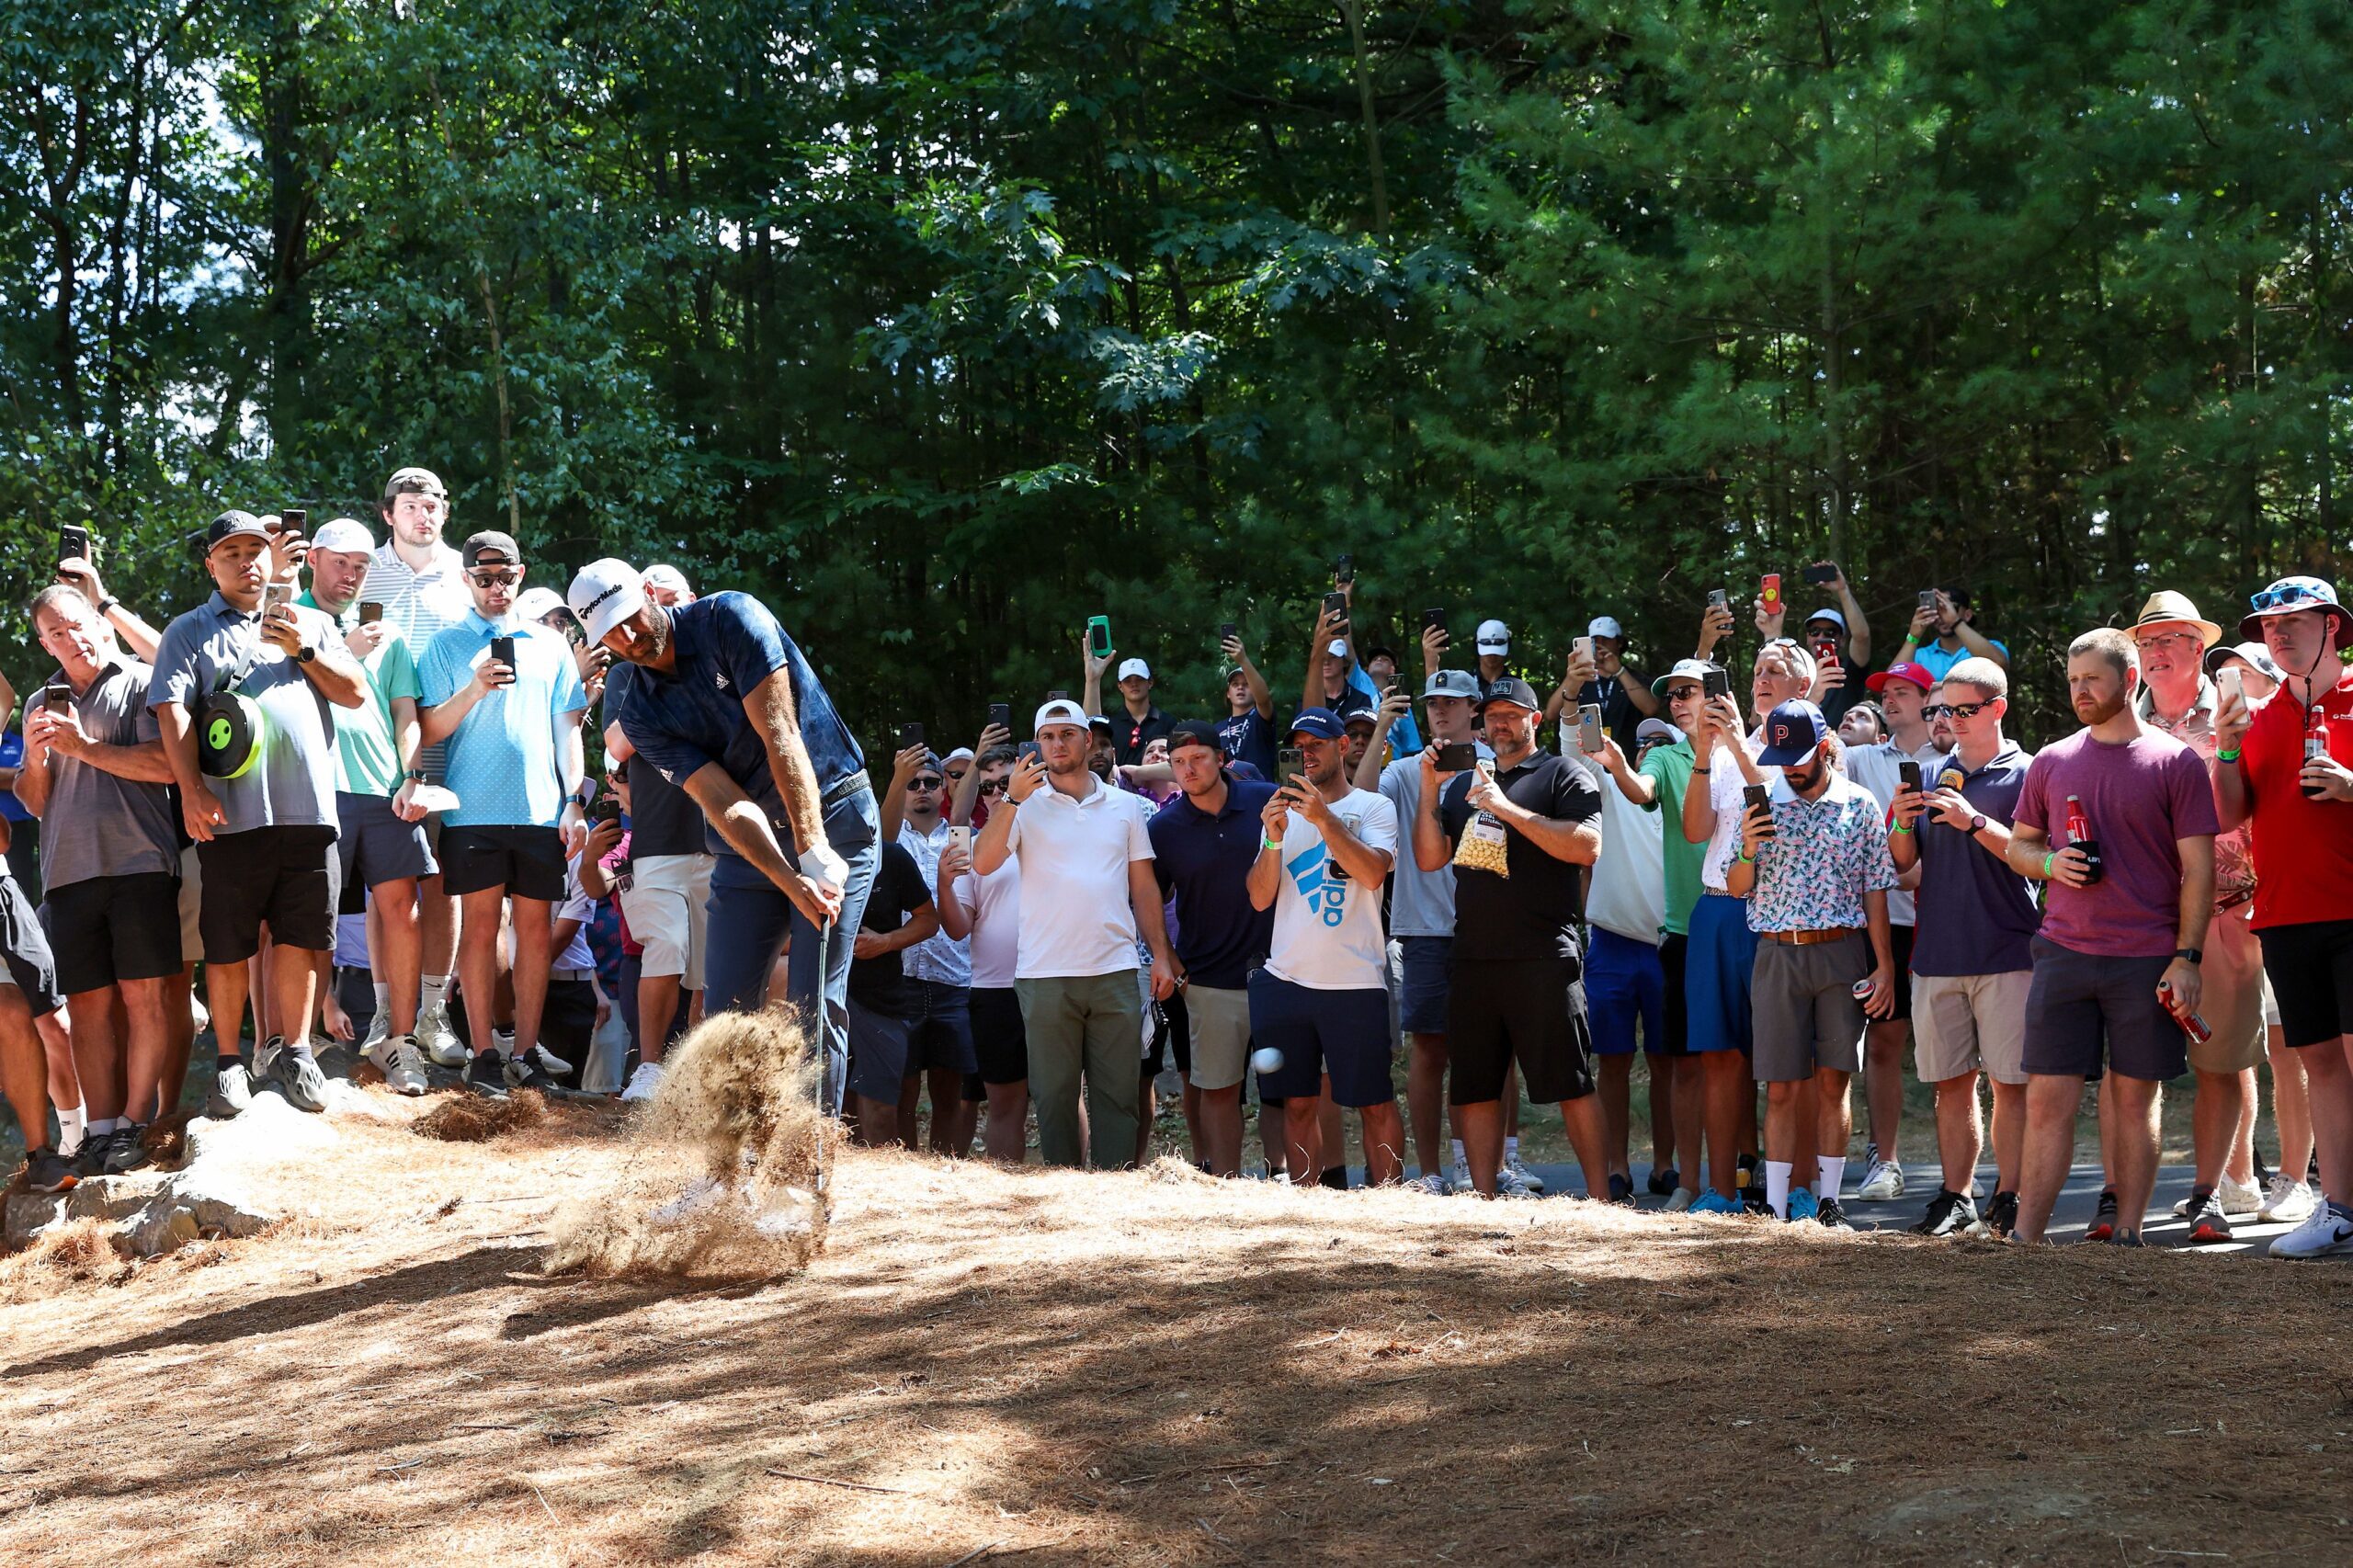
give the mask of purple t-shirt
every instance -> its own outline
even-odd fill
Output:
[[[2018,802],[2015,822],[2048,833],[2052,848],[2066,847],[2067,797],[2078,796],[2106,871],[2101,881],[2086,890],[2048,882],[2041,935],[2072,950],[2095,956],[2162,957],[2177,949],[2181,870],[2177,839],[2218,834],[2219,823],[2206,768],[2191,746],[2153,729],[2123,745],[2100,744],[2086,730],[2045,748],[2031,761]]]

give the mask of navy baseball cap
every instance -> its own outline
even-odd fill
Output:
[[[1290,727],[1290,733],[1302,733],[1335,741],[1345,739],[1345,727],[1339,717],[1327,708],[1312,707],[1300,710]]]
[[[1217,727],[1207,721],[1188,719],[1177,722],[1170,730],[1167,739],[1172,752],[1182,743],[1197,744],[1215,752],[1222,752],[1222,744]]]
[[[1768,717],[1764,729],[1766,745],[1756,759],[1765,766],[1786,767],[1801,765],[1811,758],[1827,733],[1827,725],[1819,709],[1809,700],[1792,699],[1778,705]]]

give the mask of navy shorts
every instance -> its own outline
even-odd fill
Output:
[[[1025,1025],[1017,991],[1010,987],[997,988],[975,986],[969,993],[968,1014],[974,1041],[978,1075],[984,1085],[1008,1085],[1025,1083],[1029,1075]]]
[[[2161,1082],[2188,1071],[2187,1036],[2155,996],[2155,986],[2172,961],[2170,957],[2109,957],[2083,954],[2038,935],[2030,942],[2034,964],[2027,1006],[2022,1065],[2028,1074],[2097,1078],[2102,1066],[2131,1078]]]
[[[1688,937],[1684,934],[1663,933],[1657,951],[1661,967],[1664,994],[1662,1043],[1656,1048],[1661,1054],[1675,1056],[1689,1055],[1687,979]]]
[[[394,881],[426,878],[438,869],[427,846],[424,824],[404,822],[392,812],[389,797],[337,791],[336,801],[339,829],[336,846],[341,861],[345,913],[364,913],[364,903],[350,908],[361,892]]]
[[[1686,952],[1687,1038],[1689,1052],[1700,1053],[1736,1049],[1746,1053],[1751,1048],[1753,974],[1759,937],[1747,927],[1745,900],[1704,892],[1694,904]]]
[[[1638,1047],[1636,1026],[1640,1025],[1640,1048],[1656,1054],[1664,1046],[1665,976],[1658,948],[1597,926],[1592,928],[1584,978],[1594,1052],[1600,1055],[1631,1055]]]
[[[1250,973],[1247,983],[1253,1046],[1279,1050],[1285,1060],[1279,1072],[1260,1074],[1262,1100],[1319,1096],[1324,1074],[1330,1075],[1332,1098],[1339,1107],[1360,1108],[1393,1102],[1395,1094],[1392,1077],[1387,989],[1317,990],[1288,982],[1262,969]]]
[[[1400,1004],[1401,1028],[1407,1033],[1442,1035],[1446,1030],[1450,985],[1452,937],[1409,936],[1399,938],[1401,956]]]
[[[978,1071],[967,988],[919,980],[923,1001],[913,1022],[904,1070],[909,1074],[926,1071],[949,1070],[966,1074]]]
[[[853,995],[847,1003],[848,1067],[847,1084],[850,1094],[894,1105],[898,1102],[909,1059],[915,1021],[870,1008]]]

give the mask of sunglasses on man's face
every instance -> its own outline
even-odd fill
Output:
[[[936,790],[941,788],[941,779],[936,777],[919,777],[910,780],[909,789],[920,790]]]
[[[980,785],[978,792],[983,798],[1004,794],[1008,788],[1009,780],[1005,778],[985,781]]]
[[[1929,719],[1972,719],[1990,706],[1990,702],[1974,702],[1960,704],[1933,704],[1923,707],[1923,717]]]
[[[520,574],[519,569],[479,570],[472,571],[467,574],[475,585],[486,587],[495,585],[511,585],[519,580]]]

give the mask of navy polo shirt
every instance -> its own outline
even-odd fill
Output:
[[[638,665],[615,714],[632,747],[668,780],[679,785],[713,760],[779,824],[787,824],[763,741],[745,712],[744,698],[775,672],[787,671],[801,737],[822,796],[864,770],[863,755],[805,658],[765,606],[741,592],[722,592],[669,610],[676,661],[671,674]]]
[[[1212,818],[1181,794],[1163,808],[1148,823],[1155,874],[1164,894],[1173,893],[1176,901],[1176,952],[1191,982],[1215,989],[1244,990],[1249,973],[1268,956],[1273,914],[1252,907],[1245,881],[1258,853],[1263,826],[1260,813],[1276,790],[1271,784],[1237,780],[1228,774],[1226,805]]]
[[[2021,971],[2032,968],[2030,945],[2042,919],[2028,881],[1976,843],[1973,835],[1923,813],[1915,822],[1922,872],[1916,897],[1916,933],[1910,967],[1913,975],[1967,976]],[[1932,789],[1946,768],[1965,773],[1959,791],[1975,812],[2002,826],[2012,824],[2031,758],[2014,743],[2006,741],[2001,751],[1981,769],[1968,774],[1954,752],[1937,769],[1924,767],[1924,784]]]

